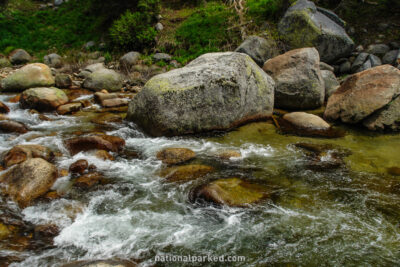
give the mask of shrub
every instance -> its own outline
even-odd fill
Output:
[[[154,45],[157,33],[154,27],[159,9],[159,4],[158,0],[142,0],[138,2],[135,12],[127,11],[117,20],[113,24],[110,29],[110,36],[113,43],[119,48],[128,49],[141,50],[148,46]]]
[[[279,16],[279,11],[283,8],[284,4],[284,0],[247,0],[246,5],[247,3],[248,13],[251,17],[255,17],[257,19],[264,19]]]
[[[215,3],[208,3],[206,7],[200,9],[185,20],[176,31],[175,35],[179,49],[174,52],[180,62],[184,63],[188,60],[195,58],[200,55],[209,52],[219,51],[231,46],[235,46],[240,38],[238,32],[234,30],[236,29],[230,30],[232,20],[236,18],[236,15],[233,10],[222,4],[214,2]]]

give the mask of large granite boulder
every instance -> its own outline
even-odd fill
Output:
[[[263,68],[265,72],[272,76],[276,83],[275,90],[275,106],[277,108],[302,110],[318,108],[323,104],[325,93],[324,81],[320,69],[319,64],[320,60],[318,52],[315,48],[301,48],[299,49],[295,49],[271,59],[267,60]]]
[[[58,176],[58,172],[56,167],[42,158],[31,158],[15,166],[0,177],[0,182],[6,184],[5,194],[11,197],[21,207],[26,207],[35,199],[45,194],[51,187]]]
[[[25,66],[1,80],[0,90],[5,91],[17,92],[21,92],[27,89],[35,87],[46,87],[53,86],[55,83],[54,77],[53,77],[50,69],[47,65],[39,63],[35,63],[33,64],[29,64]]]
[[[234,51],[238,52],[248,54],[261,68],[267,60],[278,55],[279,54],[277,48],[276,44],[272,40],[268,40],[258,36],[250,36]]]
[[[128,120],[134,122],[148,133],[154,136],[168,135],[168,136],[189,134],[217,130],[227,130],[250,121],[268,118],[272,114],[274,94],[274,80],[260,69],[257,65],[249,56],[242,53],[230,52],[224,53],[211,53],[203,55],[196,59],[186,66],[154,77],[148,81],[142,91],[136,95],[130,103],[127,116]]]
[[[395,127],[393,124],[400,119],[398,107],[398,98],[400,94],[400,70],[390,65],[384,65],[369,69],[353,75],[346,80],[333,95],[329,98],[325,112],[324,117],[329,120],[340,120],[346,123],[359,123],[366,119],[365,125],[372,130]]]
[[[38,88],[33,88],[26,90],[21,94],[20,103],[21,107],[24,108],[35,109],[39,111],[51,111],[56,109],[60,106],[68,102],[68,98],[66,94],[61,90],[57,88],[53,87],[49,88],[45,87]]]
[[[104,89],[110,91],[119,91],[122,89],[123,85],[123,79],[121,75],[113,70],[107,69],[104,68],[96,71],[88,75],[83,84],[83,87],[92,90],[96,91],[100,91]]]
[[[352,40],[347,34],[338,19],[335,19],[335,14],[332,12],[321,12],[321,9],[318,9],[313,2],[306,0],[299,0],[288,9],[278,26],[278,30],[291,49],[305,47],[316,47],[321,56],[321,61],[328,63],[334,62],[336,60],[347,56],[353,51],[354,43]]]

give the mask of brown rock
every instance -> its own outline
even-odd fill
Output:
[[[241,153],[237,151],[233,150],[228,150],[221,152],[217,154],[217,157],[221,159],[228,160],[231,158],[237,158],[241,157]]]
[[[92,119],[91,118],[91,122],[102,125],[107,125],[110,123],[118,123],[122,122],[122,118],[120,115],[108,113],[106,113],[99,115],[99,116]]]
[[[167,181],[172,182],[184,182],[196,179],[214,171],[214,168],[209,166],[203,165],[196,165],[192,164],[194,165],[186,165],[182,166],[170,167],[165,169],[160,172],[160,176],[165,178]]]
[[[102,135],[97,136],[92,136],[78,137],[70,139],[65,141],[65,144],[70,153],[74,155],[82,151],[96,150],[102,150],[116,152],[122,150],[126,142],[121,138],[114,136]]]
[[[157,153],[157,159],[161,160],[164,163],[169,165],[182,163],[190,160],[194,158],[195,158],[196,154],[192,150],[185,148],[167,148],[162,150]]]
[[[23,134],[29,131],[28,130],[28,129],[23,123],[17,122],[10,120],[4,120],[0,121],[0,131],[8,133],[19,133]]]
[[[48,148],[40,145],[18,145],[13,148],[7,152],[3,160],[4,166],[9,167],[23,162],[28,159],[33,158],[41,158],[47,161],[51,161],[53,160],[55,156],[53,152]]]
[[[396,96],[400,94],[400,71],[392,66],[388,65],[384,65],[372,68],[353,75],[343,82],[339,89],[329,98],[325,112],[324,117],[329,120],[335,120],[339,119],[346,123],[358,123],[386,105]]]
[[[113,145],[113,150],[111,151],[122,151],[125,146],[125,140],[119,137],[115,136],[106,135],[102,135],[101,137],[109,142]]]
[[[92,172],[84,175],[78,178],[74,181],[74,186],[84,189],[87,189],[93,187],[93,186],[98,184],[102,179],[103,177],[100,173],[96,172]]]
[[[79,111],[82,107],[82,104],[80,103],[70,103],[68,104],[62,105],[57,108],[57,113],[61,115],[71,114],[71,113]]]
[[[104,150],[98,150],[97,152],[96,150],[95,156],[100,159],[105,160],[109,160],[114,161],[114,157],[108,152]]]
[[[268,187],[256,184],[251,183],[238,178],[229,178],[227,179],[220,179],[198,187],[192,192],[190,197],[192,201],[200,200],[211,203],[219,205],[226,205],[236,207],[245,207],[252,204],[255,204],[268,197],[272,194]]]
[[[21,96],[20,100],[20,104],[22,108],[35,109],[39,111],[51,111],[56,109],[60,106],[68,102],[68,98],[66,94],[61,90],[54,87],[48,88],[43,87],[39,88],[32,88],[24,91]]]
[[[69,171],[74,174],[83,174],[88,167],[88,161],[84,159],[82,159],[75,162],[69,167]]]
[[[12,103],[18,103],[20,100],[21,94],[17,94],[17,95],[9,99],[8,101]]]
[[[111,93],[97,92],[94,95],[94,99],[96,103],[100,104],[105,100],[111,99],[118,98],[118,94],[114,93]]]
[[[129,100],[124,98],[115,98],[111,99],[107,99],[102,101],[101,104],[103,107],[108,108],[112,108],[116,107],[127,106],[129,102]]]
[[[4,120],[8,120],[8,117],[2,114],[0,114],[0,121]]]
[[[6,187],[4,193],[12,198],[22,208],[28,206],[32,201],[48,192],[57,177],[57,168],[42,158],[31,158],[15,166],[0,177],[0,182],[5,183]]]
[[[9,113],[10,111],[9,107],[4,104],[4,103],[0,101],[0,113],[5,114]]]
[[[392,167],[388,168],[388,173],[395,176],[400,176],[400,167]]]

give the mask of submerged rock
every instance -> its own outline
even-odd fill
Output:
[[[190,160],[196,157],[196,153],[191,150],[186,148],[167,148],[162,150],[157,153],[156,157],[164,163],[169,165],[182,163]]]
[[[70,165],[69,170],[71,173],[76,174],[83,174],[85,172],[89,165],[87,160],[83,159],[82,159],[80,160],[79,160]]]
[[[217,157],[221,159],[228,160],[232,158],[240,158],[242,156],[240,152],[235,150],[226,150],[217,154]]]
[[[276,83],[275,90],[275,106],[276,108],[301,110],[318,108],[323,105],[325,94],[324,81],[320,70],[319,63],[320,61],[318,51],[314,48],[303,48],[299,49],[293,50],[266,61],[263,68],[265,72],[272,76]]]
[[[91,172],[81,176],[74,181],[73,185],[82,189],[88,189],[100,183],[103,178],[103,176],[101,173],[95,172]]]
[[[72,138],[65,141],[65,145],[70,153],[74,155],[82,151],[97,150],[102,150],[116,152],[121,151],[125,145],[125,141],[121,138],[114,136],[102,135],[97,136],[88,136]]]
[[[0,182],[4,183],[6,184],[5,193],[13,199],[21,207],[26,207],[34,200],[43,195],[50,189],[57,177],[58,173],[56,167],[45,160],[41,158],[31,158],[13,167],[0,177]]]
[[[62,105],[57,108],[57,113],[61,115],[65,115],[73,113],[78,111],[81,110],[82,106],[82,104],[80,103],[71,103],[63,105]]]
[[[273,107],[274,85],[272,78],[262,71],[250,57],[241,53],[227,52],[225,53],[213,53],[202,55],[184,67],[153,77],[133,99],[130,103],[127,118],[130,121],[134,122],[148,133],[154,136],[165,135],[169,136],[189,134],[218,130],[228,130],[250,121],[271,117]]]
[[[54,87],[48,88],[42,87],[40,88],[32,88],[24,91],[21,96],[20,100],[20,104],[22,108],[29,109],[35,109],[39,111],[52,111],[56,109],[60,106],[68,102],[69,100],[66,94],[61,90]]]
[[[328,63],[331,63],[340,58],[348,56],[353,51],[354,43],[352,40],[347,34],[345,30],[342,26],[342,22],[337,19],[338,17],[332,12],[329,14],[321,9],[318,9],[313,2],[306,0],[299,0],[289,8],[278,25],[278,31],[290,47],[291,49],[305,47],[316,47],[321,56],[321,61]]]
[[[382,65],[353,75],[347,79],[333,95],[329,98],[325,112],[324,117],[329,120],[340,120],[346,123],[356,123],[361,122],[368,117],[374,114],[373,119],[366,120],[366,124],[371,129],[377,129],[382,128],[384,123],[393,123],[393,125],[385,125],[391,128],[398,119],[395,108],[398,102],[393,101],[400,93],[400,70],[388,65]],[[393,103],[392,107],[386,105]],[[384,110],[378,111],[383,108]]]
[[[109,113],[104,113],[92,119],[91,118],[91,122],[102,125],[108,125],[111,123],[118,123],[122,122],[122,118],[120,115]]]
[[[255,204],[272,195],[270,189],[264,186],[247,182],[238,178],[229,178],[227,179],[220,179],[198,187],[191,193],[191,200],[194,201],[202,200],[203,201],[208,202],[219,205],[225,205],[235,207],[245,207],[252,204]]]
[[[271,40],[268,40],[258,36],[250,36],[234,51],[237,52],[248,54],[261,68],[267,60],[276,56],[279,54],[275,42]]]
[[[45,160],[50,162],[54,159],[55,155],[50,149],[41,145],[17,145],[10,150],[6,153],[3,159],[3,163],[7,168],[14,165],[21,163],[27,160],[27,159],[36,158],[41,158]]]
[[[389,169],[387,170],[389,174],[396,176],[400,176],[400,167],[389,167],[391,168],[387,168]]]
[[[185,182],[199,178],[205,175],[214,171],[214,168],[209,166],[193,164],[194,165],[185,165],[181,166],[171,167],[164,169],[160,172],[160,176],[165,178],[168,182]]]
[[[9,75],[1,81],[0,91],[21,92],[27,89],[37,87],[47,87],[52,86],[56,83],[48,66],[40,63],[36,63],[32,64],[29,64],[25,66],[13,73]]]
[[[2,114],[6,114],[10,112],[10,111],[9,107],[2,102],[0,100],[0,113]]]
[[[1,132],[12,133],[19,133],[23,134],[27,132],[28,132],[29,128],[22,123],[10,120],[1,120],[0,123],[0,130]]]

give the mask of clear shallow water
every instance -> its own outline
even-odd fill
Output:
[[[55,248],[36,253],[30,252],[14,252],[2,250],[1,254],[16,253],[26,259],[11,266],[59,266],[69,261],[79,260],[119,258],[140,260],[142,266],[153,266],[155,255],[241,255],[246,257],[246,263],[207,263],[199,265],[217,266],[397,266],[400,258],[400,178],[387,174],[387,167],[400,166],[400,135],[373,135],[347,128],[348,134],[340,139],[315,139],[278,135],[274,126],[268,123],[254,123],[219,137],[150,138],[125,124],[117,124],[106,132],[126,139],[126,147],[141,153],[140,159],[128,159],[117,156],[115,161],[105,161],[97,159],[90,151],[69,157],[62,141],[75,131],[95,129],[82,117],[48,115],[56,121],[43,122],[29,112],[18,109],[18,105],[7,102],[8,96],[1,95],[0,100],[10,106],[12,111],[9,117],[27,124],[34,130],[16,138],[11,135],[0,134],[0,154],[20,143],[42,144],[63,153],[56,163],[60,169],[67,169],[72,162],[84,158],[95,165],[113,182],[83,193],[70,188],[71,176],[59,178],[54,187],[61,192],[68,192],[69,197],[29,207],[22,211],[25,219],[35,224],[56,223],[62,230],[54,240]],[[228,177],[240,177],[260,183],[264,183],[274,188],[273,198],[249,208],[231,208],[199,207],[188,202],[189,191],[194,187],[211,179]],[[165,183],[157,174],[163,164],[155,158],[156,153],[164,147],[186,147],[195,151],[198,156],[195,162],[214,166],[218,171],[206,177],[184,184]],[[320,144],[333,144],[351,150],[352,154],[345,158],[346,166],[338,169],[318,171],[307,168],[307,158],[302,151],[292,145],[299,142],[308,142]],[[215,154],[228,149],[240,150],[242,158],[226,161],[216,159]],[[157,266],[183,266],[183,263],[158,263]]]

